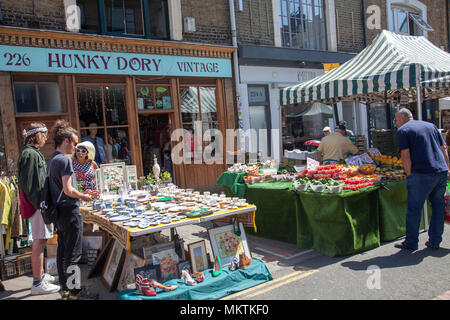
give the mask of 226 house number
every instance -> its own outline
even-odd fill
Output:
[[[31,62],[30,58],[27,57],[27,53],[22,55],[18,53],[16,53],[12,54],[8,52],[3,55],[8,61],[6,63],[7,66],[14,66],[12,65],[19,66],[29,66]]]

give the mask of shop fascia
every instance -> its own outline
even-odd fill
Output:
[[[154,75],[228,78],[232,76],[230,59],[210,58],[203,58],[183,56],[155,55],[112,52],[84,51],[28,47],[10,46],[0,46],[0,71],[63,73],[102,74]]]
[[[274,159],[273,155],[279,147],[275,145],[274,141],[279,141],[280,129],[270,129],[270,135],[276,139],[272,139],[272,154],[267,153],[269,149],[267,145],[269,130],[265,129],[255,129],[251,128],[246,130],[240,129],[229,129],[225,130],[225,137],[219,129],[208,129],[203,132],[202,121],[195,121],[193,127],[193,132],[182,128],[177,129],[172,132],[171,139],[174,146],[171,155],[173,164],[177,165],[184,164],[204,164],[208,165],[217,164],[223,164],[225,155],[226,164],[230,165],[236,163],[245,163],[245,153],[241,151],[237,157],[233,155],[235,150],[245,151],[245,140],[258,141],[258,144],[254,143],[249,151],[249,163],[263,162]]]

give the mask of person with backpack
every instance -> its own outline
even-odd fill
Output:
[[[56,293],[60,290],[60,286],[52,284],[58,280],[49,274],[43,272],[44,251],[48,240],[53,237],[53,224],[45,224],[39,209],[43,189],[46,176],[46,164],[45,159],[40,150],[46,143],[48,136],[48,130],[43,123],[33,122],[23,131],[24,145],[18,161],[18,180],[21,216],[25,219],[29,219],[31,227],[31,235],[33,240],[31,261],[32,267],[33,283],[31,289],[31,295],[46,294]]]
[[[57,264],[63,299],[85,299],[86,295],[86,290],[69,285],[67,280],[78,266],[82,253],[82,244],[83,224],[80,209],[80,199],[86,201],[91,201],[98,196],[98,191],[91,190],[87,190],[83,193],[78,191],[76,173],[73,168],[71,156],[73,155],[79,140],[78,133],[74,128],[70,127],[68,122],[64,120],[57,120],[53,128],[54,138],[56,150],[52,156],[48,166],[49,186],[52,200],[59,199],[56,204],[58,213],[55,224],[58,237]]]

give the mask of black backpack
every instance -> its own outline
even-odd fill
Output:
[[[63,191],[62,189],[56,203],[53,202],[50,190],[50,181],[48,175],[45,180],[43,191],[42,191],[40,207],[41,214],[45,224],[55,223],[57,219],[58,213],[57,206],[62,195]]]

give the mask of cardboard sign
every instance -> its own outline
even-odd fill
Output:
[[[380,151],[376,148],[370,148],[369,147],[368,152],[374,156],[380,156],[382,155]]]
[[[349,165],[354,165],[361,166],[362,164],[362,162],[360,156],[352,156],[354,157],[350,157],[345,160],[346,164]]]
[[[359,156],[362,162],[365,163],[373,163],[373,162],[372,158],[367,154],[369,153],[365,153]]]

